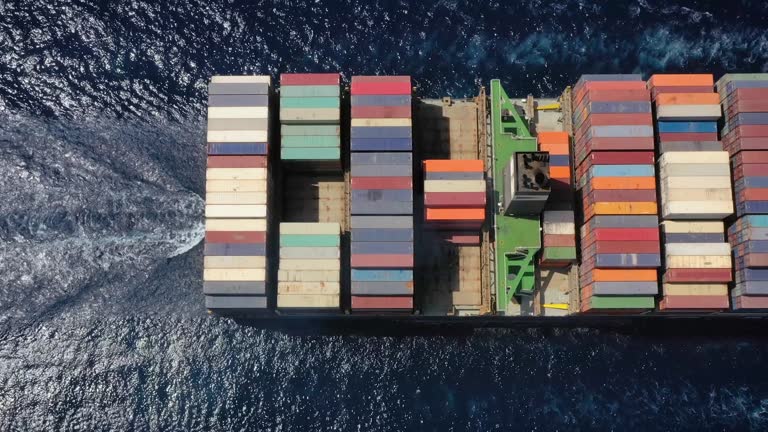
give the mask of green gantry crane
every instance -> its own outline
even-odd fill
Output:
[[[540,215],[526,215],[506,216],[499,205],[495,210],[496,289],[496,313],[504,314],[513,296],[533,294],[535,283],[535,263],[534,258],[541,247],[540,226]],[[534,152],[538,150],[536,138],[532,137],[528,128],[510,99],[502,87],[499,79],[491,80],[491,113],[492,143],[494,154],[494,194],[497,204],[504,195],[503,171],[505,166],[516,152]]]

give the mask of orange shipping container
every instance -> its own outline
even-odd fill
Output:
[[[654,269],[630,269],[626,270],[622,269],[594,269],[592,272],[592,280],[595,282],[610,282],[657,281],[657,271]]]
[[[656,105],[719,105],[720,102],[718,94],[714,93],[666,93],[658,95],[656,99]]]
[[[485,209],[442,209],[426,208],[426,220],[429,221],[485,221]]]
[[[568,155],[570,150],[568,143],[562,144],[540,143],[539,146],[540,151],[544,151],[548,152],[552,155]]]
[[[633,215],[644,215],[657,214],[658,211],[656,202],[599,202],[594,204],[594,214],[603,215]]]
[[[570,178],[570,168],[566,166],[550,166],[550,177],[555,178]]]
[[[569,142],[569,137],[567,132],[539,132],[537,135],[539,144],[560,144],[560,145],[564,144],[567,146]]]
[[[705,86],[714,87],[714,79],[712,74],[656,74],[651,76],[648,82],[649,86],[657,87],[664,86]]]
[[[592,178],[590,183],[593,189],[629,189],[633,190],[638,189],[655,189],[656,185],[655,177],[598,177],[596,178]]]
[[[423,162],[425,171],[432,172],[484,172],[484,165],[482,160],[426,160]]]

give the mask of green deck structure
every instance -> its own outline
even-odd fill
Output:
[[[504,315],[513,296],[523,294],[532,294],[535,286],[535,263],[534,258],[541,247],[540,220],[538,215],[524,216],[504,216],[503,210],[495,209],[496,228],[495,233],[497,277],[496,296],[496,312]],[[502,88],[499,79],[491,80],[491,115],[492,141],[494,152],[494,194],[497,203],[503,196],[503,174],[504,166],[516,152],[528,152],[537,151],[537,141],[530,133],[525,123],[518,113],[513,103]]]

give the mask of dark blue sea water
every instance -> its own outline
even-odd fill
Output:
[[[113,1],[0,1],[0,431],[105,430],[355,430],[509,431],[514,430],[768,430],[768,343],[765,338],[740,336],[692,338],[626,335],[604,330],[481,330],[461,336],[296,336],[244,326],[204,314],[200,280],[204,171],[203,133],[206,85],[210,75],[299,71],[341,71],[347,80],[352,74],[412,74],[422,96],[467,96],[492,78],[501,78],[510,94],[556,95],[582,73],[768,71],[768,6],[762,1],[465,1]]]

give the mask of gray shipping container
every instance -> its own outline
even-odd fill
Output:
[[[724,242],[724,233],[667,233],[663,235],[665,243],[711,243]]]
[[[659,291],[659,285],[655,282],[595,282],[592,284],[593,290],[593,295],[656,295]]]
[[[251,281],[247,282],[231,281],[226,281],[216,282],[206,281],[204,284],[204,294],[209,295],[265,295],[265,282],[261,281]]]
[[[206,308],[211,309],[266,309],[267,305],[267,298],[264,296],[205,296],[205,300]]]
[[[700,151],[723,151],[723,144],[719,141],[681,141],[679,142],[670,142],[660,143],[660,153],[671,152]]]
[[[269,85],[265,83],[210,83],[208,88],[210,95],[269,95]]]
[[[263,118],[230,119],[219,119],[215,118],[213,119],[208,119],[207,130],[211,131],[222,130],[268,130],[269,123],[269,119]]]
[[[204,247],[204,256],[266,256],[266,248],[264,243],[206,243]]]
[[[355,165],[353,164],[350,169],[350,172],[353,177],[412,177],[412,168],[411,164],[405,165]]]
[[[413,229],[399,229],[377,228],[367,228],[367,229],[351,228],[351,241],[354,242],[381,241],[414,241],[414,234]]]
[[[351,229],[368,229],[385,228],[400,229],[404,228],[411,229],[413,228],[413,216],[351,216]]]
[[[392,281],[380,282],[365,282],[360,281],[351,283],[351,295],[413,295],[413,282]]]
[[[269,96],[265,94],[263,95],[217,95],[211,94],[208,99],[208,106],[213,107],[243,107],[254,106],[265,107],[269,105]]]
[[[351,165],[403,165],[412,166],[412,153],[391,153],[393,152],[385,153],[379,152],[363,153],[353,152],[350,156],[350,161]]]
[[[403,202],[381,201],[372,202],[364,201],[359,201],[353,200],[351,204],[351,214],[356,215],[413,215],[413,202]]]
[[[360,254],[412,254],[414,250],[413,242],[351,242],[351,255]]]

